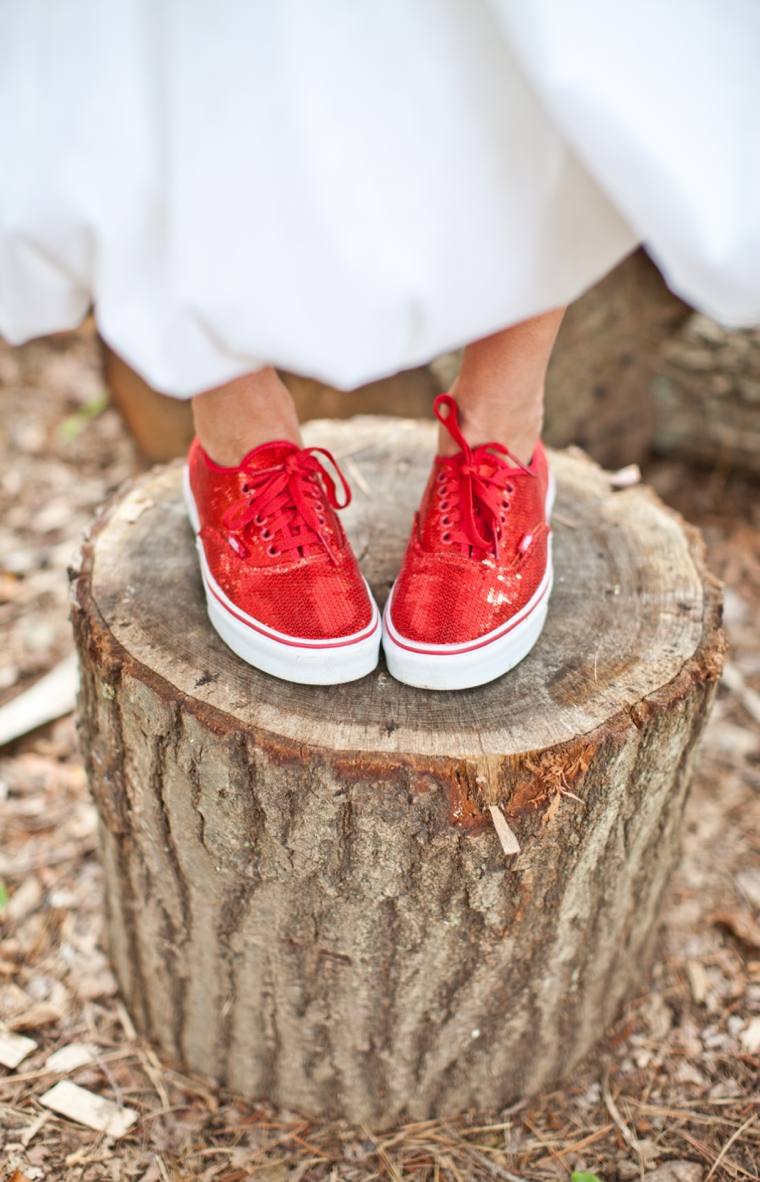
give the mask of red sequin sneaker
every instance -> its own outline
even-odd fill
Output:
[[[319,448],[300,449],[291,442],[270,442],[251,451],[237,468],[221,468],[207,456],[196,437],[191,446],[184,475],[185,503],[196,534],[209,617],[220,637],[242,659],[265,672],[290,681],[309,684],[333,684],[362,678],[377,665],[381,632],[379,613],[334,510],[350,503],[350,491],[331,454]],[[344,504],[339,506],[334,481],[317,457],[318,451],[333,464],[343,487]]]
[[[385,608],[383,644],[390,673],[398,680],[417,687],[438,690],[464,689],[486,683],[507,672],[525,657],[537,641],[545,621],[552,584],[551,533],[548,521],[554,497],[554,483],[541,442],[537,444],[530,466],[524,465],[503,446],[492,442],[471,450],[458,427],[455,399],[441,394],[434,403],[435,414],[462,449],[453,457],[436,456],[401,568]]]

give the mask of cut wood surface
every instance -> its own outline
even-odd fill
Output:
[[[699,537],[643,486],[613,492],[607,475],[578,451],[551,454],[559,490],[554,521],[556,578],[546,629],[531,656],[508,676],[477,690],[440,694],[399,685],[381,666],[361,682],[323,688],[290,685],[250,669],[227,650],[208,624],[192,535],[183,513],[180,466],[151,472],[109,506],[85,547],[72,592],[81,666],[83,738],[92,787],[100,812],[112,959],[136,1024],[186,1066],[215,1076],[235,1090],[312,1113],[334,1114],[376,1125],[502,1103],[562,1077],[601,1035],[643,968],[655,929],[658,904],[677,855],[679,825],[696,749],[723,658],[719,588],[703,567]],[[330,447],[351,478],[355,501],[342,516],[366,576],[381,607],[399,564],[435,444],[435,426],[424,421],[363,417],[307,424],[306,443]],[[492,820],[497,808],[521,850],[507,858]]]

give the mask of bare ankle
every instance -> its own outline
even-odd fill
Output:
[[[529,464],[541,434],[543,422],[543,390],[526,398],[523,404],[512,408],[498,403],[492,403],[479,399],[474,410],[470,409],[473,401],[465,397],[460,400],[456,382],[450,393],[459,400],[458,422],[463,435],[472,448],[489,443],[500,443],[523,463]],[[438,455],[454,455],[458,446],[442,425],[439,429]]]
[[[471,447],[494,441],[505,446],[523,463],[529,463],[540,435],[543,416],[544,382],[548,363],[564,309],[557,309],[467,345],[461,371],[451,391],[458,403],[460,429]],[[440,455],[452,454],[457,447],[443,428],[439,435]]]
[[[292,397],[272,367],[267,367],[195,396],[192,401],[196,432],[204,450],[214,462],[224,467],[236,467],[254,447],[277,440],[286,440],[302,446],[297,415]]]

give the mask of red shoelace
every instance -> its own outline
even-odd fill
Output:
[[[461,449],[460,455],[440,458],[445,467],[439,474],[438,480],[442,487],[441,509],[445,515],[441,520],[446,529],[442,541],[460,544],[464,553],[492,553],[498,560],[504,525],[510,505],[509,497],[514,493],[513,472],[499,457],[506,457],[523,472],[532,477],[534,473],[504,446],[494,442],[480,445],[474,449],[469,446],[458,425],[456,400],[448,394],[440,394],[434,402],[434,413]],[[519,544],[527,549],[534,539],[531,534]],[[443,416],[441,408],[446,408],[448,413]]]
[[[322,546],[336,566],[339,560],[326,529],[324,496],[333,509],[344,509],[351,501],[350,489],[331,453],[322,448],[295,449],[280,463],[266,469],[246,468],[247,482],[242,488],[246,496],[229,507],[221,520],[226,528],[238,532],[251,524],[260,529],[261,540],[271,542],[266,553],[274,560],[285,551],[300,551],[305,554],[310,546]],[[321,453],[333,466],[341,484],[345,499],[342,504],[338,502],[335,482],[314,453]],[[237,544],[235,548],[241,557],[246,557]]]

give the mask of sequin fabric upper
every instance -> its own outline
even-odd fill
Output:
[[[213,463],[195,438],[188,454],[189,479],[200,521],[200,537],[211,574],[227,597],[247,615],[290,637],[313,640],[350,636],[371,624],[372,604],[355,558],[334,510],[350,502],[350,491],[331,455],[319,448],[300,449],[289,441],[266,444],[249,453],[238,468],[223,468]],[[339,506],[335,483],[317,453],[332,464],[343,488],[344,504]]]
[[[505,623],[530,601],[546,571],[549,528],[545,517],[549,470],[543,446],[538,442],[530,466],[523,465],[501,445],[493,442],[471,449],[458,428],[456,402],[450,395],[440,395],[434,404],[435,413],[462,449],[453,457],[436,456],[393,592],[391,615],[394,628],[403,638],[427,644],[456,644],[482,637]]]

